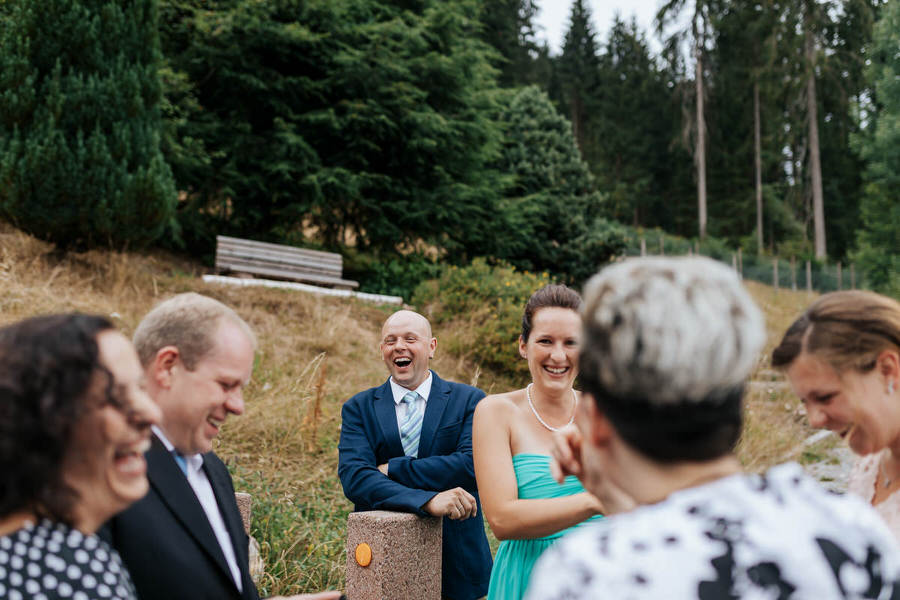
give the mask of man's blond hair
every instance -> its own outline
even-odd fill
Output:
[[[173,346],[178,348],[180,359],[188,370],[194,370],[198,362],[214,348],[215,343],[214,336],[224,319],[228,319],[242,329],[256,348],[256,339],[250,327],[233,309],[212,298],[191,292],[177,295],[159,304],[147,314],[137,327],[133,337],[133,341],[142,365],[147,366],[154,358],[160,349],[167,346]]]

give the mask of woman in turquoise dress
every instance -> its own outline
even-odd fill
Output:
[[[519,600],[524,594],[533,565],[542,552],[570,529],[605,512],[600,501],[584,489],[575,477],[569,477],[560,485],[551,477],[550,466],[554,432],[564,428],[574,421],[579,395],[572,386],[577,373],[581,326],[581,299],[576,292],[562,285],[548,285],[534,293],[525,306],[519,343],[519,354],[527,360],[532,382],[523,389],[486,397],[477,405],[473,425],[473,457],[480,498],[485,516],[494,534],[501,542],[495,558],[487,600]]]

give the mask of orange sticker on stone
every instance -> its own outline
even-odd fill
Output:
[[[362,567],[367,567],[371,563],[372,557],[372,551],[370,547],[367,543],[361,543],[356,546],[355,555],[356,562]]]

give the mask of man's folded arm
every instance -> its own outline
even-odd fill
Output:
[[[390,479],[378,470],[373,449],[363,430],[358,424],[362,421],[349,401],[342,409],[342,423],[339,447],[339,461],[338,472],[345,496],[357,506],[370,510],[393,510],[428,515],[422,508],[437,492],[424,489],[418,489]]]
[[[397,457],[388,460],[388,475],[391,479],[408,487],[439,492],[456,487],[461,487],[471,492],[476,491],[476,485],[472,455],[472,421],[476,404],[485,394],[479,390],[475,390],[465,399],[467,405],[464,419],[454,453],[432,456],[423,458]]]

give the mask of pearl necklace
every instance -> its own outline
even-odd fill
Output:
[[[573,406],[572,415],[568,422],[564,426],[558,427],[551,426],[542,419],[536,409],[532,399],[531,390],[533,383],[529,383],[526,389],[526,394],[531,411],[539,422],[542,425],[547,429],[555,432],[569,426],[574,422],[577,403],[577,396],[575,393],[574,389],[572,390],[573,398]]]

